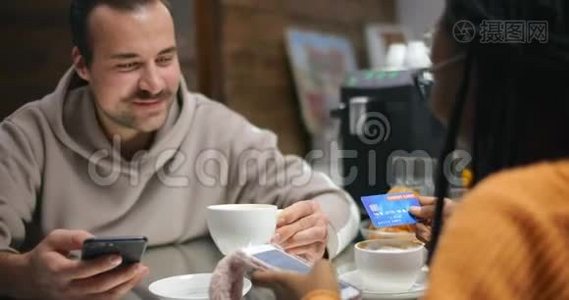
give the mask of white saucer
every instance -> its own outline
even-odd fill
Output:
[[[210,273],[201,273],[199,274],[189,274],[170,277],[158,280],[149,285],[149,289],[151,293],[163,300],[205,300],[209,299],[208,295],[209,291],[209,285],[212,274]],[[243,290],[242,295],[244,296],[251,289],[252,285],[251,281],[244,277]]]
[[[339,276],[339,279],[344,281],[347,283],[352,285],[362,291],[362,295],[364,299],[386,300],[407,299],[416,299],[422,297],[425,291],[427,286],[426,279],[428,269],[425,265],[422,270],[422,273],[417,280],[417,281],[408,291],[396,292],[386,292],[364,289],[359,272],[356,270],[344,273]]]

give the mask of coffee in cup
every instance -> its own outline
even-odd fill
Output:
[[[409,290],[419,277],[422,268],[425,262],[425,256],[424,243],[414,240],[382,239],[380,240],[369,240],[360,242],[355,245],[355,262],[363,284],[363,288],[367,290],[386,292],[401,292]]]

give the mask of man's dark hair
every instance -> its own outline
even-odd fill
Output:
[[[166,0],[72,0],[70,7],[70,13],[69,18],[73,44],[76,46],[86,62],[87,66],[91,64],[93,57],[92,45],[90,43],[88,20],[91,13],[97,6],[106,5],[114,9],[125,11],[134,11],[143,6],[159,1],[165,5],[170,12],[170,3]]]
[[[569,157],[569,137],[565,130],[569,114],[569,34],[569,5],[566,0],[447,0],[441,28],[452,38],[457,29],[456,24],[466,21],[475,26],[476,37],[470,43],[456,43],[466,56],[464,76],[449,123],[446,143],[439,161],[443,161],[455,148],[471,77],[476,85],[473,90],[474,121],[472,132],[468,133],[472,142],[472,166],[475,184],[491,174],[504,169],[542,161],[558,160]],[[437,202],[430,251],[430,258],[434,253],[443,225],[443,203],[449,184],[442,167],[438,167],[436,190]],[[520,43],[488,41],[488,27],[482,28],[486,21],[502,23],[506,27],[504,33],[517,27],[507,25],[520,20],[524,23],[520,35],[526,39]],[[541,32],[537,27],[546,23]],[[531,39],[545,38],[540,41]]]

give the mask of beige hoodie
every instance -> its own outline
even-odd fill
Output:
[[[304,161],[297,157],[282,155],[276,148],[277,141],[275,135],[252,125],[241,116],[223,106],[200,95],[189,93],[183,82],[165,125],[159,131],[150,149],[128,161],[124,160],[116,146],[105,137],[97,122],[94,107],[87,86],[72,88],[72,83],[77,77],[73,70],[69,70],[53,93],[40,100],[27,104],[0,123],[0,250],[21,251],[31,248],[45,235],[55,229],[84,229],[96,235],[146,235],[150,245],[181,243],[207,234],[206,209],[208,205],[228,203],[273,203],[283,208],[299,200],[316,199],[330,219],[328,250],[333,257],[355,237],[360,214],[352,199],[322,174],[312,171]]]

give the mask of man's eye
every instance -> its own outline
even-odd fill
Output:
[[[128,63],[116,65],[118,66],[116,67],[122,70],[126,70],[135,69],[138,65],[138,63],[136,63],[132,62],[134,63]]]
[[[173,58],[171,57],[161,57],[157,59],[157,63],[162,65],[166,65],[170,63],[171,62]]]

